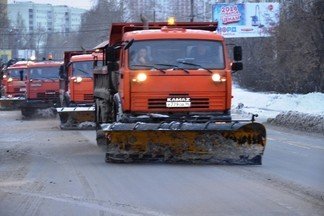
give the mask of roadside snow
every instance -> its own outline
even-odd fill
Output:
[[[233,115],[249,116],[248,114],[259,114],[259,121],[264,121],[268,120],[269,123],[306,131],[324,133],[324,93],[294,94],[285,94],[269,93],[253,92],[243,89],[236,85],[235,84],[233,90],[232,111]]]

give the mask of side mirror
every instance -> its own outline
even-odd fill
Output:
[[[23,81],[24,79],[24,71],[22,70],[19,71],[20,75],[20,81]]]
[[[234,58],[235,61],[241,61],[242,59],[242,47],[240,46],[234,46],[233,50]]]
[[[93,62],[93,68],[96,68],[98,65],[98,60],[96,58]]]
[[[116,49],[112,46],[107,46],[105,50],[106,57],[106,61],[109,62],[115,62],[117,59],[117,53]]]
[[[231,66],[232,71],[238,71],[243,69],[243,63],[241,62],[233,62]]]
[[[128,41],[126,45],[124,46],[124,50],[125,50],[129,49],[132,45],[134,41],[134,39],[133,39],[129,41]]]
[[[67,79],[65,72],[65,68],[64,65],[61,65],[59,68],[59,78],[63,80]]]

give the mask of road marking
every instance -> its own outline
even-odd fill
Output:
[[[271,138],[266,138],[270,141],[275,141],[280,142],[284,144],[287,144],[292,146],[299,147],[305,149],[315,149],[324,150],[324,147],[316,145],[314,145],[306,144],[290,140],[283,140]]]
[[[292,141],[287,140],[285,143],[289,145],[302,148],[307,149],[311,149],[311,148],[299,143]]]

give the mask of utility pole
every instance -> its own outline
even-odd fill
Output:
[[[194,22],[194,15],[193,10],[194,4],[194,0],[190,0],[191,11],[190,14],[190,22]]]
[[[153,13],[153,22],[156,22],[156,12],[154,8]]]

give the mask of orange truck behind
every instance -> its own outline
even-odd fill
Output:
[[[26,89],[27,67],[27,61],[19,61],[4,70],[2,84],[2,96],[0,99],[0,109],[3,110],[7,110],[19,108],[20,104],[25,100]]]
[[[63,129],[89,129],[94,127],[94,110],[93,103],[94,105],[93,94],[93,74],[94,60],[102,60],[102,54],[91,51],[87,51],[86,53],[79,51],[67,51],[65,54],[65,62],[60,75],[60,98],[62,106],[56,109],[59,114],[61,123],[60,127]]]
[[[27,65],[27,70],[26,93],[26,99],[21,106],[22,115],[26,117],[30,117],[34,114],[36,110],[41,109],[45,109],[54,107],[59,106],[59,69],[63,62],[51,61],[43,61],[41,62],[29,62]]]

